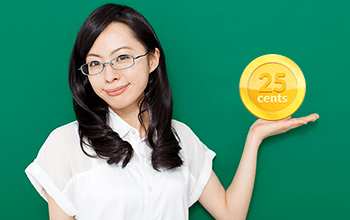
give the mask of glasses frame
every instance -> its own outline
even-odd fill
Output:
[[[151,50],[148,50],[145,54],[137,56],[138,57],[134,57],[130,55],[126,55],[127,57],[131,57],[133,60],[133,64],[125,68],[119,69],[115,68],[111,62],[116,59],[119,57],[116,57],[111,60],[111,61],[103,63],[101,62],[98,63],[102,64],[102,70],[100,72],[93,74],[88,74],[84,73],[84,70],[83,72],[82,68],[90,63],[92,62],[90,62],[86,63],[81,66],[78,70],[82,72],[85,76],[92,76],[97,75],[103,72],[104,69],[106,64],[108,64],[115,70],[124,70],[130,68],[135,65],[135,60],[142,57],[146,56],[149,52]]]

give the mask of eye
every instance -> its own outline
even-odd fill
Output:
[[[92,68],[97,67],[101,65],[100,62],[96,61],[93,61],[88,63],[89,68]]]
[[[131,59],[131,56],[129,55],[122,55],[118,56],[116,59],[115,57],[115,62],[124,62]]]

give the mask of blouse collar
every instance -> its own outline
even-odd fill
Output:
[[[124,121],[121,117],[110,108],[109,109],[109,125],[112,129],[114,131],[118,133],[121,138],[123,138],[132,128],[128,123]]]

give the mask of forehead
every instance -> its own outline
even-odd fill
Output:
[[[92,53],[97,54],[102,57],[103,56],[108,56],[112,52],[117,50],[120,48],[128,48],[131,50],[138,51],[142,50],[143,46],[135,37],[132,30],[126,25],[122,23],[118,22],[114,22],[107,26],[101,33],[95,41],[88,54]]]

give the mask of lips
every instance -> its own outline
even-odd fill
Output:
[[[114,89],[110,89],[106,90],[106,93],[110,96],[117,96],[121,94],[125,91],[129,84],[127,85],[118,87]]]

